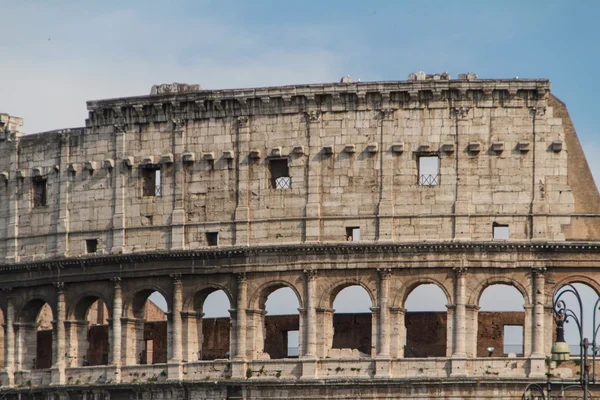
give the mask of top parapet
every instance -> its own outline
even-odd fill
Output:
[[[546,79],[477,79],[474,74],[461,74],[457,80],[444,79],[447,75],[427,75],[417,73],[410,75],[408,81],[352,82],[343,78],[341,83],[311,84],[239,89],[211,90],[195,90],[200,85],[160,85],[155,87],[170,86],[184,90],[154,90],[152,95],[90,101],[86,105],[90,113],[85,125],[89,127],[115,124],[161,122],[174,118],[217,118],[221,117],[280,113],[285,114],[315,110],[326,112],[378,109],[444,108],[466,106],[485,107],[535,107],[538,101],[546,98],[550,91],[550,81]]]

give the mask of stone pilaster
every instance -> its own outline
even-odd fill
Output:
[[[533,304],[532,349],[530,371],[529,377],[543,377],[545,374],[544,332],[545,283],[545,268],[535,268],[532,270],[533,288]]]
[[[321,164],[321,160],[314,161],[309,157],[316,158],[332,157],[334,156],[324,154],[321,141],[322,119],[322,114],[318,111],[312,111],[304,114],[306,126],[307,149],[309,158],[307,161],[307,199],[305,217],[306,217],[305,228],[305,242],[316,242],[320,240],[321,234],[320,218],[321,216],[321,199],[320,194],[322,190],[320,186]]]
[[[247,352],[246,345],[246,319],[247,297],[247,287],[248,285],[246,275],[245,273],[239,273],[237,276],[238,287],[236,317],[236,327],[235,331],[236,335],[235,346],[235,355],[232,364],[232,377],[237,378],[241,378],[245,377],[246,369]]]
[[[391,358],[404,358],[404,346],[406,339],[406,330],[405,321],[406,309],[398,307],[391,307],[390,310],[390,316],[392,329],[391,330],[391,339],[390,352]]]
[[[379,158],[379,200],[376,212],[377,216],[377,225],[378,229],[377,236],[377,240],[381,242],[389,242],[394,240],[394,213],[393,184],[394,178],[393,157],[386,157],[392,144],[390,140],[393,138],[394,122],[394,110],[390,108],[381,110],[380,121],[380,133],[378,154]]]
[[[173,166],[174,183],[173,188],[173,209],[171,217],[171,250],[180,250],[185,248],[185,231],[186,215],[184,207],[186,190],[185,183],[185,173],[181,156],[174,161]],[[181,155],[185,150],[187,130],[187,120],[178,117],[173,119],[173,141],[172,152],[174,155]]]
[[[306,335],[306,351],[302,358],[302,379],[312,379],[316,378],[317,370],[317,332],[318,326],[316,310],[316,301],[317,281],[318,273],[316,269],[304,270],[306,286],[306,313],[305,330],[303,331]]]
[[[182,353],[182,321],[181,314],[183,307],[182,283],[181,274],[171,274],[173,281],[173,307],[170,320],[172,337],[172,353],[169,358],[168,371],[168,380],[180,380],[182,371],[181,365]]]
[[[126,197],[127,193],[130,188],[127,188],[127,176],[130,172],[130,167],[125,164],[122,160],[127,157],[126,150],[126,132],[127,126],[124,124],[118,124],[114,126],[115,156],[114,181],[114,208],[112,226],[112,254],[120,254],[127,251],[126,244]]]
[[[23,179],[17,176],[16,171],[19,167],[19,138],[15,135],[9,141],[9,145],[11,150],[10,154],[9,165],[14,166],[14,169],[10,171],[10,178],[7,182],[7,191],[8,203],[7,205],[9,214],[6,226],[6,263],[15,263],[19,261],[19,191],[22,190]]]
[[[391,276],[391,268],[381,268],[378,270],[379,276],[379,306],[378,343],[376,367],[376,378],[389,378],[391,375],[390,343],[391,335],[390,310],[389,305],[389,279]]]
[[[235,153],[236,161],[236,193],[235,228],[234,245],[249,245],[250,235],[250,230],[249,218],[250,220],[249,207],[250,173],[250,163],[253,162],[248,155],[249,151],[250,125],[249,117],[245,116],[239,116],[236,121],[236,149]],[[238,318],[240,313],[238,311]]]
[[[123,309],[122,299],[121,278],[117,277],[110,279],[114,282],[113,295],[113,304],[111,324],[111,328],[109,336],[110,348],[109,363],[113,370],[112,376],[114,376],[113,380],[116,382],[120,382],[120,368],[122,360],[122,327],[121,323],[122,317],[122,307]]]
[[[57,235],[56,242],[56,256],[61,257],[68,256],[69,248],[69,240],[70,220],[69,216],[70,188],[71,182],[68,168],[70,161],[70,132],[67,130],[60,133],[60,162],[59,166],[60,170],[58,175],[60,180],[59,189],[59,211],[58,222],[55,226]]]
[[[15,359],[15,340],[14,327],[13,325],[15,321],[14,308],[12,294],[12,289],[4,289],[3,291],[7,298],[5,321],[4,328],[5,328],[4,345],[4,364],[5,372],[7,375],[7,380],[9,385],[14,385]]]
[[[184,312],[180,315],[182,316],[183,336],[185,339],[182,344],[183,350],[182,356],[183,360],[182,361],[186,360],[189,362],[197,361],[202,359],[203,333],[203,324],[202,319],[205,313],[189,312]]]
[[[466,376],[466,301],[465,290],[467,269],[462,267],[454,269],[455,275],[455,297],[454,324],[454,330],[453,334],[454,340],[454,347],[452,357],[453,359],[451,376]]]
[[[51,384],[56,385],[61,385],[65,383],[65,369],[66,339],[65,325],[66,315],[65,293],[64,295],[65,286],[63,282],[58,282],[55,284],[57,291],[56,308],[55,331],[54,339],[56,343],[55,347],[55,354],[53,354],[53,365],[51,369]]]

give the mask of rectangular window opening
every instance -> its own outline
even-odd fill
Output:
[[[87,239],[86,242],[86,253],[88,254],[92,254],[97,252],[98,240],[99,239]]]
[[[360,241],[360,227],[346,227],[346,240],[349,241]]]
[[[32,178],[32,202],[33,208],[43,207],[47,205],[47,179],[40,177]]]
[[[493,239],[496,240],[505,240],[509,239],[510,233],[509,225],[507,224],[499,224],[494,222],[493,225]]]
[[[270,175],[270,188],[282,190],[283,189],[291,189],[291,178],[289,173],[288,158],[281,158],[279,159],[270,159],[268,162],[268,167]]]
[[[425,186],[435,186],[439,185],[440,176],[439,173],[439,156],[419,156],[418,159],[418,185]]]
[[[523,325],[505,325],[504,328],[503,353],[507,355],[512,353],[518,356],[522,356],[524,352],[523,349]]]
[[[217,232],[206,232],[206,237],[207,245],[210,246],[218,246],[219,244],[219,233]]]
[[[299,355],[299,331],[297,330],[293,330],[291,331],[287,331],[287,357],[293,358],[294,357],[298,357]]]
[[[160,167],[156,166],[142,168],[141,172],[143,183],[143,196],[159,197],[162,195],[161,186],[161,172]]]

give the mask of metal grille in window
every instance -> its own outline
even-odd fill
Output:
[[[275,179],[274,178],[274,182],[273,186],[277,189],[291,189],[291,177],[280,177]]]
[[[435,186],[439,185],[439,174],[434,175],[430,174],[423,174],[425,175],[420,175],[419,178],[418,184],[424,186]]]
[[[162,194],[161,189],[161,185],[157,185],[156,187],[155,185],[155,196],[157,197],[161,197]]]

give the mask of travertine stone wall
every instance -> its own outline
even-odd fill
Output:
[[[580,147],[565,135],[573,128],[559,102],[553,99],[548,80],[440,80],[432,81],[349,83],[222,91],[198,91],[88,102],[89,116],[85,127],[21,136],[16,125],[8,125],[0,140],[1,202],[8,205],[0,211],[0,259],[7,263],[86,255],[86,239],[97,239],[95,255],[200,248],[207,247],[206,232],[219,232],[219,246],[346,241],[346,227],[360,227],[360,241],[492,241],[493,223],[510,225],[510,240],[559,241],[578,238],[578,230],[568,228],[577,203],[571,185],[594,188]],[[269,161],[279,157],[288,160],[291,189],[270,189]],[[439,173],[434,186],[419,185],[419,156],[439,157]],[[149,165],[161,171],[160,196],[143,196],[143,170]],[[46,179],[46,205],[34,207],[34,179]],[[569,170],[570,145],[577,160],[577,172]],[[595,218],[588,217],[587,227],[595,226]]]

